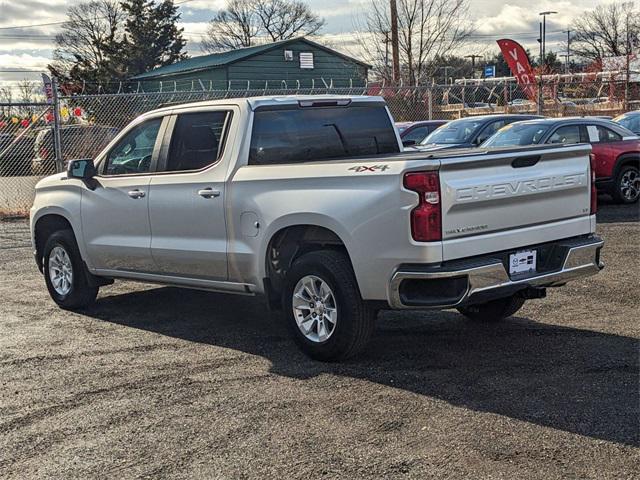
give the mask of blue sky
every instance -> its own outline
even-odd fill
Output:
[[[498,50],[494,40],[509,33],[517,33],[512,37],[535,51],[538,20],[538,12],[549,9],[559,11],[558,15],[549,17],[548,32],[558,32],[567,28],[571,21],[587,9],[611,0],[470,0],[470,14],[476,25],[477,32],[482,35],[469,48],[475,53],[491,54]],[[60,26],[54,25],[33,28],[13,28],[20,26],[64,21],[66,9],[80,0],[0,0],[0,70],[42,70],[50,59],[52,52],[52,37]],[[322,30],[319,41],[348,54],[358,56],[358,48],[355,39],[358,26],[363,24],[363,14],[374,0],[306,0],[311,9],[326,20],[326,27]],[[207,23],[224,4],[225,0],[189,0],[179,7],[191,55],[201,54],[198,43]],[[36,74],[0,72],[0,85],[26,77],[37,78]],[[561,42],[565,37],[560,33],[549,33],[548,38],[549,49],[562,50]]]

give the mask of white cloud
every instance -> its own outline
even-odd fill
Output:
[[[227,2],[224,0],[192,0],[180,7],[186,11],[193,10],[213,10],[215,11],[224,8]]]
[[[3,69],[45,70],[46,66],[50,61],[49,57],[24,53],[21,54],[0,54],[0,64]]]

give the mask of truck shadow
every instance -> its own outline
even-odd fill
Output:
[[[519,317],[497,325],[476,324],[453,312],[382,312],[378,319],[378,328],[369,348],[363,357],[341,364],[325,364],[309,360],[294,346],[282,321],[267,312],[266,306],[257,299],[162,287],[131,293],[103,297],[87,314],[94,318],[193,342],[224,347],[264,357],[272,363],[271,373],[301,379],[325,373],[366,380],[443,400],[454,405],[482,412],[489,412],[540,425],[627,445],[640,445],[638,422],[640,415],[640,384],[638,368],[638,341],[633,338],[539,323]]]
[[[623,223],[640,222],[640,203],[630,204],[616,204],[610,196],[606,195],[599,195],[598,200],[597,223],[601,224],[606,223]]]

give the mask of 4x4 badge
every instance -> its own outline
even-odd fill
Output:
[[[354,166],[348,169],[350,171],[354,171],[358,173],[365,172],[382,172],[387,170],[391,167],[388,165],[373,165],[371,166],[361,165],[359,166]]]

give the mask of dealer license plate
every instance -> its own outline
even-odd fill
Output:
[[[509,255],[509,274],[516,274],[526,272],[532,272],[536,270],[537,251],[533,250],[527,250],[514,253]]]

